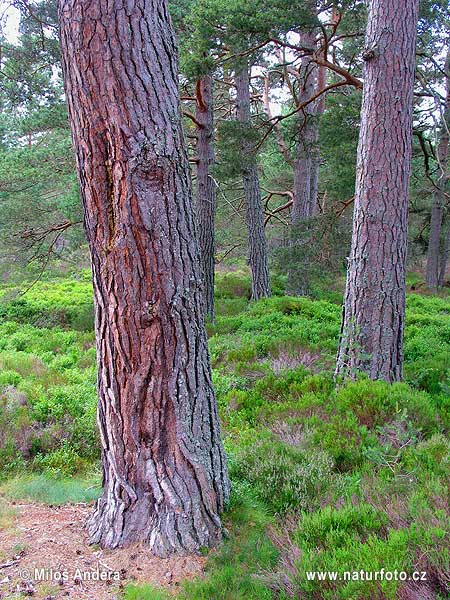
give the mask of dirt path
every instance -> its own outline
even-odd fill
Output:
[[[120,598],[120,592],[128,582],[145,582],[164,587],[175,592],[181,580],[202,574],[205,561],[204,557],[174,557],[166,559],[158,559],[149,554],[143,546],[138,545],[122,550],[108,551],[89,546],[83,525],[92,507],[85,504],[67,505],[55,507],[31,503],[4,503],[0,528],[0,599],[21,598],[18,592],[43,600],[71,599],[82,600],[112,600]]]

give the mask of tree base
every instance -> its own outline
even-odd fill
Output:
[[[208,515],[199,507],[193,509],[192,514],[180,513],[169,511],[157,505],[151,506],[143,499],[130,506],[119,500],[108,501],[103,497],[97,501],[94,512],[86,523],[90,544],[98,544],[103,548],[112,548],[125,547],[133,543],[145,543],[153,555],[163,558],[175,553],[180,555],[193,554],[200,554],[202,549],[215,547],[222,541],[224,534],[219,516]]]

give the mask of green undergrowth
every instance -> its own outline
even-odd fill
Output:
[[[204,577],[180,585],[175,596],[184,600],[227,600],[307,598],[327,599],[396,598],[406,593],[401,582],[308,581],[306,571],[421,570],[431,573],[423,597],[445,598],[448,557],[446,488],[449,456],[448,429],[450,386],[450,303],[448,295],[408,294],[405,339],[405,383],[390,385],[365,378],[334,388],[332,372],[342,314],[337,294],[341,282],[327,294],[318,288],[311,299],[283,296],[283,278],[275,278],[273,298],[249,303],[250,277],[244,268],[218,273],[216,281],[216,323],[208,323],[213,373],[233,488],[232,498],[224,519],[230,537],[209,556]],[[5,287],[0,290],[0,494],[9,499],[27,499],[54,504],[91,501],[98,496],[99,441],[96,426],[96,372],[90,284],[85,273],[76,280],[43,281],[18,298],[18,288]],[[126,600],[155,600],[172,596],[148,585],[129,585],[124,594]]]
[[[0,485],[0,494],[9,500],[26,500],[38,502],[51,505],[59,505],[68,503],[91,502],[99,497],[101,489],[101,477],[95,474],[82,477],[67,477],[57,478],[41,474],[26,474],[12,478]]]
[[[92,294],[91,276],[89,271],[83,271],[74,279],[61,279],[53,281],[33,283],[30,288],[26,283],[22,286],[4,286],[0,291],[0,319],[14,320],[18,322],[32,324],[38,326],[68,326],[76,330],[92,330],[94,321]]]

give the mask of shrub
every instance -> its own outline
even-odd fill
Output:
[[[393,600],[397,598],[397,591],[402,582],[398,581],[373,581],[344,579],[346,571],[351,574],[357,571],[376,572],[382,569],[392,571],[410,571],[413,560],[410,550],[410,532],[406,530],[391,530],[386,538],[370,533],[365,540],[357,529],[345,531],[341,528],[339,537],[339,545],[331,545],[321,550],[305,541],[298,534],[297,539],[302,551],[298,565],[298,574],[296,580],[299,591],[307,597],[318,597],[328,600],[370,600],[374,598],[381,597]],[[338,581],[331,581],[307,580],[306,571],[337,572],[338,576]],[[376,522],[377,517],[369,517],[369,530]]]
[[[12,370],[5,370],[0,372],[0,387],[9,386],[9,385],[13,386],[17,386],[20,382],[22,380],[22,376],[16,371]]]
[[[0,319],[8,319],[22,323],[27,323],[39,327],[48,327],[69,326],[78,330],[91,330],[93,325],[93,301],[92,286],[89,280],[76,281],[72,279],[46,282],[37,282],[22,296],[18,296],[20,290],[16,288],[6,288],[0,306]]]
[[[439,418],[434,403],[426,393],[416,391],[406,384],[401,383],[391,384],[381,381],[372,381],[363,377],[355,382],[348,382],[338,390],[333,403],[337,412],[343,415],[350,410],[356,415],[360,424],[373,428],[393,419],[404,410],[413,424],[425,432],[430,433],[436,430],[439,426]]]
[[[295,533],[295,539],[301,548],[329,548],[341,546],[349,535],[361,541],[365,540],[369,534],[376,532],[380,534],[387,523],[387,517],[367,503],[362,503],[356,506],[346,505],[338,510],[330,506],[326,506],[313,513],[302,513],[298,528]]]
[[[235,272],[217,273],[215,280],[215,294],[219,299],[242,297],[249,299],[251,295],[251,277],[248,271],[244,272],[240,270]]]
[[[332,415],[329,421],[325,420],[317,421],[314,419],[308,420],[307,425],[311,422],[313,432],[312,439],[316,445],[324,449],[333,459],[338,470],[343,471],[351,470],[359,466],[363,458],[363,449],[364,445],[367,441],[367,429],[360,426],[356,417],[351,412],[344,415]]]
[[[435,434],[429,439],[421,442],[405,451],[402,461],[404,468],[416,474],[421,471],[427,479],[433,475],[441,475],[445,476],[448,472],[450,456],[450,441],[441,434]]]
[[[79,457],[74,448],[70,447],[66,442],[61,447],[54,451],[45,455],[39,454],[34,458],[34,467],[38,470],[53,478],[57,478],[70,476],[83,470],[87,464]]]
[[[257,495],[261,499],[276,513],[282,513],[294,509],[312,509],[330,486],[333,463],[329,456],[323,452],[308,452],[280,443],[273,438],[257,440],[253,445],[242,449],[232,456],[230,469],[231,475],[234,479],[245,480],[251,483]]]

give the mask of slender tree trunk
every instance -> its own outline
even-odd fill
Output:
[[[369,0],[365,58],[363,99],[357,163],[357,173],[352,243],[344,301],[342,330],[337,359],[336,376],[355,376],[357,371],[364,371],[373,379],[400,381],[402,374],[405,303],[405,279],[407,240],[408,196],[412,140],[412,107],[415,64],[415,43],[419,0]]]
[[[264,216],[256,158],[252,148],[253,143],[249,136],[251,125],[250,98],[250,79],[249,68],[246,66],[235,75],[237,116],[242,126],[242,170],[244,190],[246,202],[246,219],[248,231],[248,248],[249,254],[248,259],[252,276],[252,299],[256,300],[262,298],[271,296],[267,249],[264,225]]]
[[[197,82],[196,91],[197,102],[196,106],[197,134],[197,207],[198,233],[201,259],[204,277],[206,313],[214,323],[214,306],[215,234],[215,226],[216,192],[215,185],[210,172],[215,160],[213,143],[214,131],[212,77],[206,75]]]
[[[131,0],[125,5],[119,0],[59,0],[59,14],[63,69],[85,217],[85,228],[91,254],[93,276],[98,368],[99,422],[102,446],[103,493],[88,524],[91,541],[111,548],[138,541],[146,542],[155,554],[164,556],[172,552],[198,552],[201,547],[215,545],[221,537],[220,514],[230,491],[211,376],[203,316],[204,311],[198,246],[195,239],[189,170],[182,131],[177,82],[177,56],[166,0]]]
[[[319,133],[320,119],[325,109],[325,95],[321,95],[316,101],[314,107],[314,115],[312,124],[311,124],[313,132],[312,138],[311,161],[310,194],[311,217],[317,215],[319,207],[318,198],[319,183],[320,161]],[[326,82],[326,69],[322,64],[316,67],[316,92],[325,88]]]
[[[313,189],[316,184],[315,162],[317,158],[314,153],[318,140],[318,135],[313,114],[314,110],[312,102],[297,114],[297,139],[296,152],[293,164],[293,193],[291,215],[291,237],[290,246],[293,251],[290,260],[290,266],[288,274],[288,292],[293,295],[307,295],[309,291],[309,270],[306,265],[307,261],[301,248],[305,246],[310,227],[308,221],[313,213]],[[317,69],[316,65],[309,55],[302,58],[299,80],[302,88],[298,99],[300,103],[308,101],[315,92]],[[300,45],[312,49],[316,46],[316,37],[314,31],[303,31],[300,38]]]
[[[441,176],[437,183],[438,189],[434,190],[430,224],[430,230],[427,254],[426,275],[426,285],[428,289],[435,290],[438,288],[440,251],[441,243],[441,237],[443,214],[445,197]]]
[[[303,220],[311,216],[313,212],[311,193],[313,172],[313,148],[317,142],[317,134],[313,114],[314,110],[312,104],[305,107],[298,115],[298,137],[296,155],[294,162],[293,202],[291,214],[292,223],[295,227]],[[313,96],[315,89],[316,67],[310,56],[304,56],[302,60],[301,76],[302,86],[302,91],[299,97],[299,103],[305,102]],[[302,33],[300,44],[305,47],[313,49],[316,44],[315,31],[307,31]]]
[[[450,120],[450,51],[449,49],[445,65],[446,93],[446,100],[445,107],[437,152],[438,168],[438,178],[434,192],[431,214],[429,242],[427,255],[426,278],[426,284],[429,289],[437,289],[439,286],[439,264],[441,245],[442,229],[445,201],[445,190],[448,179],[448,169],[447,164],[449,153],[449,148],[450,138],[449,134]]]
[[[440,267],[438,282],[439,287],[443,287],[445,284],[445,277],[447,269],[448,260],[450,252],[450,221],[446,229],[446,234],[444,237],[444,242],[441,256]]]

